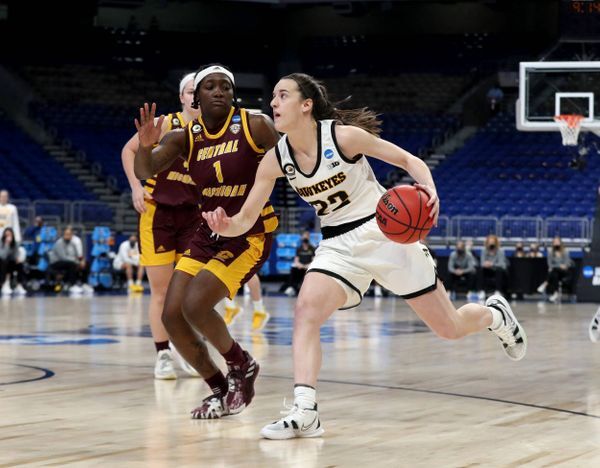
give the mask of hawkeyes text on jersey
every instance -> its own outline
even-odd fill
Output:
[[[374,214],[379,197],[386,191],[377,181],[367,159],[361,155],[356,159],[350,159],[342,153],[337,143],[335,133],[336,122],[332,120],[317,121],[318,154],[314,169],[308,174],[301,171],[294,157],[293,151],[286,136],[282,137],[276,147],[276,154],[282,170],[292,187],[301,197],[315,208],[323,226],[337,226],[364,218]]]

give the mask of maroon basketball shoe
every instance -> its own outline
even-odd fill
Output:
[[[228,391],[225,397],[225,402],[230,414],[237,414],[244,410],[251,402],[255,394],[254,387],[254,383],[259,372],[259,364],[251,357],[247,351],[243,351],[247,360],[241,365],[234,365],[229,367],[229,373],[227,374],[228,386]]]
[[[225,402],[225,397],[219,394],[213,394],[203,400],[201,406],[191,411],[192,415],[192,419],[218,419],[224,416],[231,414]]]

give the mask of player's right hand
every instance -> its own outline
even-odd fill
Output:
[[[140,119],[135,119],[135,124],[138,134],[140,146],[145,147],[150,147],[159,142],[160,137],[162,130],[162,126],[165,116],[161,115],[155,123],[156,103],[154,103],[149,107],[148,103],[144,103],[144,107],[140,107]]]
[[[206,220],[208,225],[213,232],[220,235],[225,235],[225,232],[231,223],[231,218],[227,216],[226,212],[222,207],[218,207],[216,210],[207,212],[202,212],[202,217]]]
[[[146,211],[145,201],[146,199],[151,200],[152,198],[151,194],[147,192],[145,188],[140,184],[132,188],[132,199],[133,205],[136,211],[141,214]]]

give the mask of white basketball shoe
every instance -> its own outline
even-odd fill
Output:
[[[200,375],[183,357],[171,343],[170,345],[172,357],[177,363],[181,369],[191,377],[200,377]]]
[[[501,341],[505,353],[511,360],[518,361],[525,356],[527,348],[527,337],[525,331],[521,326],[515,316],[510,306],[503,296],[494,294],[486,300],[485,305],[500,311],[503,317],[502,323],[495,329],[489,328]]]
[[[174,366],[174,362],[171,350],[165,349],[158,352],[156,361],[155,365],[154,374],[155,379],[164,380],[173,380],[177,378]]]
[[[319,419],[316,402],[313,409],[307,408],[300,408],[295,402],[292,407],[288,407],[286,411],[281,412],[285,417],[263,427],[260,433],[264,438],[270,439],[281,440],[295,438],[305,438],[320,437],[324,432]]]
[[[596,342],[600,341],[600,307],[599,307],[591,321],[589,325],[589,337],[592,342]]]

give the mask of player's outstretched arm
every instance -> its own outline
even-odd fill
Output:
[[[430,216],[436,226],[439,212],[439,200],[431,172],[428,167],[422,160],[394,144],[376,137],[362,129],[352,126],[336,126],[336,136],[341,149],[349,157],[356,155],[365,154],[406,170],[417,183],[416,186],[426,191],[430,198],[428,205],[430,209]]]
[[[276,158],[274,149],[270,149],[261,162],[257,171],[255,182],[246,200],[239,213],[231,217],[227,216],[225,210],[220,207],[213,211],[201,213],[203,217],[207,222],[212,231],[224,237],[236,237],[241,235],[248,231],[254,224],[258,218],[265,204],[269,199],[274,187],[277,178],[283,175]]]
[[[134,161],[134,169],[135,175],[138,179],[143,180],[151,177],[156,174],[161,172],[169,167],[177,157],[180,157],[184,152],[186,143],[184,130],[179,129],[168,132],[161,140],[162,126],[165,118],[164,114],[155,120],[156,104],[154,103],[150,106],[145,102],[144,107],[140,108],[140,119],[135,119],[135,124],[138,131],[139,144]],[[160,142],[156,148],[152,149],[154,145],[158,143],[159,138]]]
[[[139,147],[139,137],[137,131],[124,146],[121,152],[121,156],[122,164],[132,192],[132,200],[134,207],[138,213],[142,213],[146,211],[145,199],[153,199],[151,195],[143,186],[140,180],[135,176],[134,165],[135,156]],[[167,118],[162,123],[162,136],[166,133],[169,127]],[[155,118],[155,124],[159,120]]]

